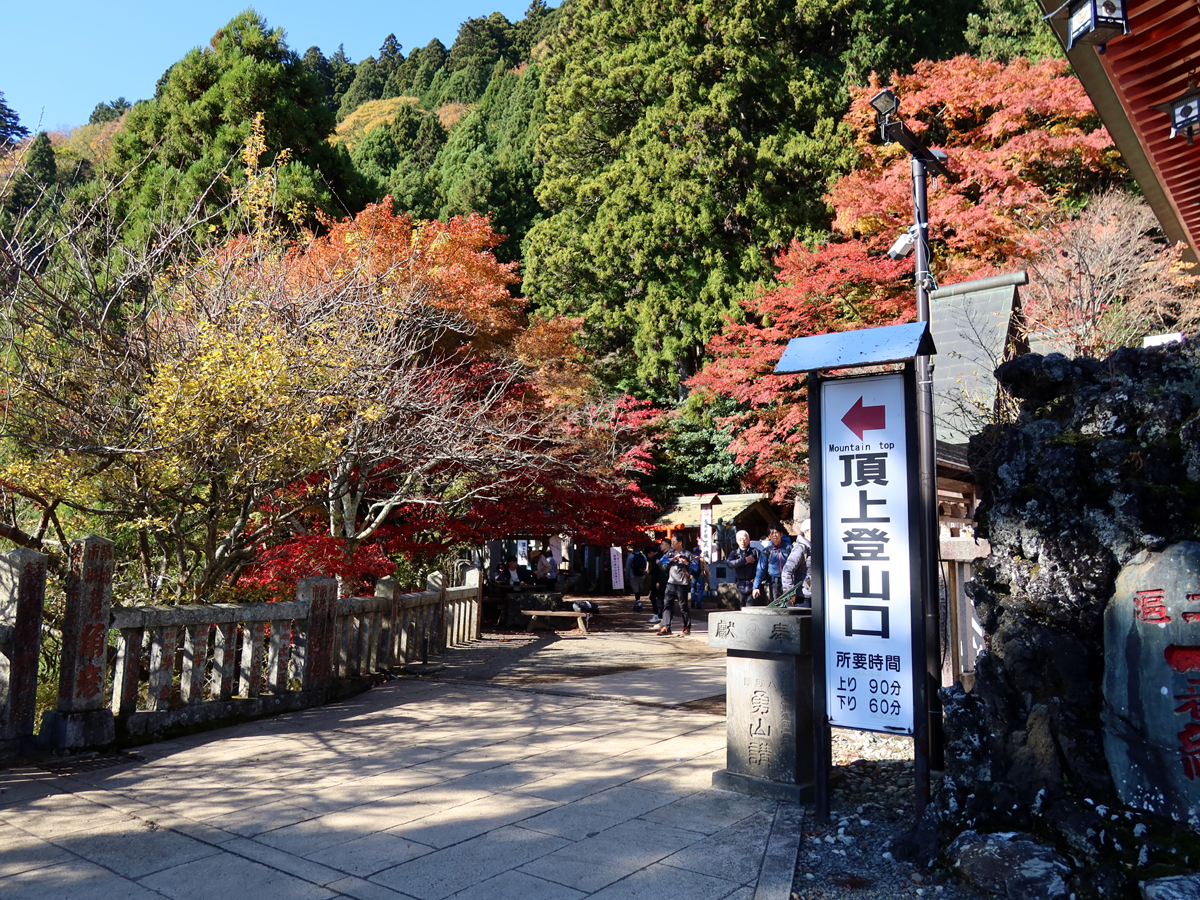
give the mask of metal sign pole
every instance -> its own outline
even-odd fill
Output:
[[[811,544],[810,559],[812,594],[811,600],[813,656],[814,796],[817,821],[828,822],[830,818],[831,729],[828,723],[824,576],[824,503],[822,486],[824,476],[823,467],[821,415],[821,379],[818,372],[810,371],[808,375]]]
[[[922,574],[922,597],[925,615],[920,627],[924,635],[925,652],[916,658],[924,663],[927,685],[926,692],[927,704],[917,708],[926,711],[929,761],[936,770],[944,767],[943,736],[941,726],[941,709],[937,691],[941,684],[940,592],[938,575],[939,533],[937,509],[936,456],[936,434],[934,426],[931,364],[928,354],[916,357],[917,392],[916,397],[919,434],[921,526],[917,531],[924,552],[919,570]],[[918,321],[929,322],[931,313],[929,293],[931,257],[927,202],[927,167],[924,159],[914,155],[911,161],[915,226],[915,278]]]
[[[930,764],[929,741],[931,717],[928,712],[928,679],[924,670],[927,645],[926,620],[927,596],[913,598],[911,605],[913,658],[913,678],[914,800],[916,817],[922,816],[930,798]],[[918,447],[920,393],[918,386],[919,358],[916,365],[910,360],[904,368],[905,400],[909,413],[906,417],[906,432],[910,447]],[[914,581],[920,591],[925,589],[927,581],[923,564],[927,555],[927,541],[923,538],[910,542],[910,565],[914,574],[921,573]],[[925,533],[923,526],[927,520],[923,489],[920,503],[911,503],[909,509],[910,534],[915,537]],[[923,488],[924,460],[919,453],[910,455],[907,475],[910,484],[919,484]]]

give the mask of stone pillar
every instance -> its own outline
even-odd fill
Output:
[[[398,651],[398,637],[401,619],[398,582],[392,578],[379,578],[375,586],[375,596],[388,599],[389,605],[387,616],[388,627],[380,635],[378,654],[378,664],[381,669],[387,669],[395,664]]]
[[[427,577],[427,591],[437,592],[439,597],[434,616],[429,628],[430,640],[429,650],[430,654],[440,654],[447,646],[446,586],[447,582],[446,576],[440,572],[432,572]]]
[[[90,535],[70,543],[64,610],[63,643],[57,709],[44,716],[41,735],[41,741],[56,749],[76,749],[111,744],[115,739],[114,718],[104,701],[106,681],[106,652],[114,562],[112,541],[95,535]]]
[[[304,690],[323,690],[329,688],[333,675],[333,659],[338,592],[337,579],[325,577],[310,577],[299,581],[297,585],[297,601],[308,604],[308,616],[304,640],[305,646],[303,684]]]
[[[763,607],[709,615],[709,645],[727,649],[727,768],[713,773],[713,784],[716,788],[790,802],[808,802],[813,799],[814,755],[811,618],[807,610],[787,610]]]
[[[0,756],[18,752],[34,732],[41,621],[43,613],[46,575],[46,556],[28,549],[18,549],[0,557]]]

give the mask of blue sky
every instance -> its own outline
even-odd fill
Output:
[[[95,104],[124,96],[131,101],[150,97],[161,74],[191,48],[206,44],[215,31],[248,5],[246,0],[170,0],[110,2],[65,0],[45,6],[31,0],[7,0],[0,36],[0,91],[26,127],[53,130],[85,123]],[[329,56],[341,42],[354,62],[375,53],[387,34],[394,33],[406,52],[438,37],[449,47],[464,19],[500,11],[511,20],[522,18],[530,0],[436,0],[432,2],[360,0],[260,0],[252,4],[273,27],[284,27],[289,45],[301,54],[315,43]]]

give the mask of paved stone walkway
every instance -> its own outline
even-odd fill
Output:
[[[141,748],[139,761],[90,771],[86,762],[54,775],[34,769],[0,771],[0,900],[138,900],[149,897],[226,900],[329,897],[482,900],[548,900],[650,898],[654,900],[787,899],[799,830],[798,809],[710,789],[712,771],[724,766],[725,718],[672,706],[723,690],[723,670],[701,641],[668,649],[640,631],[586,637],[579,652],[593,655],[643,645],[643,660],[677,665],[523,686],[464,680],[474,670],[448,654],[447,678],[395,680],[345,703]],[[514,640],[524,658],[563,653],[571,638],[492,636],[458,660],[489,659]]]

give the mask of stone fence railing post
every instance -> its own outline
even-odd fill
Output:
[[[434,572],[427,576],[426,591],[437,592],[439,596],[436,608],[436,618],[432,625],[431,632],[432,642],[431,651],[440,653],[447,647],[447,607],[446,592],[447,576],[441,572]]]
[[[17,549],[0,557],[0,757],[18,753],[34,734],[41,629],[46,581],[46,555],[27,549]]]
[[[70,543],[62,636],[62,651],[57,709],[43,717],[41,741],[56,749],[73,749],[111,744],[115,739],[113,712],[105,706],[106,654],[114,563],[113,543],[102,537],[90,535]]]
[[[378,661],[379,669],[388,669],[396,664],[398,652],[398,636],[401,625],[401,608],[399,599],[400,593],[398,582],[392,578],[381,578],[376,581],[375,596],[385,598],[390,602],[387,616],[388,626],[386,638],[381,634]]]
[[[475,597],[471,605],[470,624],[468,635],[468,640],[473,641],[478,640],[481,630],[481,620],[484,580],[484,572],[476,567],[465,572],[464,581],[465,586],[476,587]]]
[[[336,578],[322,577],[311,577],[300,580],[297,585],[297,601],[308,605],[308,617],[304,637],[303,690],[326,690],[331,684],[333,673],[333,658],[338,592],[338,584]]]

